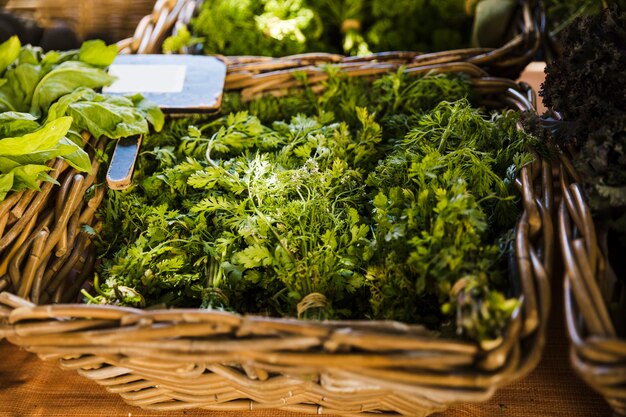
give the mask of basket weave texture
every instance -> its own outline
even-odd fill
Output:
[[[74,304],[35,305],[32,293],[15,289],[24,287],[30,263],[14,261],[18,282],[4,281],[11,291],[0,294],[0,336],[47,359],[58,360],[62,368],[75,370],[120,395],[129,404],[157,410],[196,408],[230,411],[273,408],[318,414],[368,414],[424,416],[461,401],[482,401],[490,397],[496,388],[530,372],[538,363],[544,343],[549,303],[549,280],[553,259],[552,204],[552,169],[546,162],[538,161],[523,168],[517,182],[524,210],[517,224],[513,280],[520,292],[513,294],[523,301],[513,315],[502,338],[495,343],[479,344],[452,339],[439,338],[421,326],[394,322],[356,321],[306,321],[284,318],[271,318],[202,310],[141,310],[123,307]],[[533,93],[509,80],[489,77],[481,69],[466,63],[407,68],[410,73],[437,71],[466,72],[486,105],[503,108],[531,109]],[[80,262],[71,267],[69,285],[73,289],[88,277],[92,261],[90,250],[78,247]],[[36,233],[26,238],[33,242],[31,252],[40,246],[48,247],[47,241]],[[360,76],[375,76],[380,72],[375,66],[370,73],[360,72]],[[39,297],[38,302],[67,300]]]
[[[0,291],[8,289],[22,298],[27,298],[38,304],[70,302],[75,300],[84,282],[91,275],[95,254],[91,247],[92,235],[82,226],[92,226],[95,220],[94,215],[105,193],[104,186],[98,185],[93,187],[100,162],[93,156],[95,149],[103,150],[104,140],[98,142],[86,134],[82,138],[89,144],[87,148],[93,161],[91,173],[87,175],[79,173],[60,158],[51,163],[51,175],[60,185],[49,182],[40,183],[41,191],[29,190],[9,195],[0,205]],[[85,198],[89,189],[90,197]]]
[[[353,69],[368,68],[371,62],[410,65],[417,65],[437,64],[462,61],[471,63],[487,70],[490,74],[515,79],[533,58],[541,46],[544,24],[544,13],[539,0],[520,0],[513,24],[515,35],[505,44],[498,48],[473,48],[424,54],[419,52],[401,52],[379,53],[363,57],[349,57],[333,54],[314,53],[276,58],[247,56],[243,57],[223,57],[228,66],[227,83],[241,83],[241,77],[258,78],[304,67],[327,63],[340,64]],[[133,36],[118,43],[121,53],[161,53],[162,43],[169,34],[190,22],[202,0],[158,0],[151,14],[144,17],[138,25]]]
[[[564,262],[565,277],[564,282],[565,310],[568,334],[571,341],[570,357],[573,367],[582,379],[605,398],[617,414],[626,416],[626,341],[617,334],[609,313],[609,301],[623,294],[623,286],[610,271],[589,207],[584,198],[579,178],[576,173],[569,158],[562,156],[560,181],[563,198],[558,210],[559,239]]]

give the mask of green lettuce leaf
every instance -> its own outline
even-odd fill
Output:
[[[42,49],[38,47],[34,47],[30,45],[25,45],[27,46],[22,47],[19,53],[18,58],[19,64],[31,64],[38,65],[40,62],[40,58],[42,53]]]
[[[34,164],[28,164],[30,165],[18,166],[11,171],[14,175],[12,191],[20,191],[24,189],[33,189],[38,191],[41,189],[36,181],[50,178],[44,174],[52,169],[46,165]],[[43,176],[39,175],[43,173]]]
[[[89,88],[81,88],[79,87],[72,92],[61,97],[58,101],[51,105],[48,111],[47,120],[53,120],[67,115],[70,104],[81,101],[91,101],[96,100],[98,93]]]
[[[39,127],[35,117],[28,113],[8,112],[0,113],[0,138],[12,136],[17,136],[34,131]]]
[[[67,61],[79,61],[78,50],[70,50],[66,51],[50,51],[43,55],[41,60],[41,64],[49,70],[50,70],[52,66],[60,64]]]
[[[75,168],[80,171],[87,172],[91,172],[91,162],[89,156],[80,145],[66,137],[64,137],[59,141],[60,146],[62,146],[65,151],[65,153],[59,156],[67,162],[71,166]]]
[[[155,130],[160,131],[164,123],[164,116],[160,109],[155,105],[146,100],[140,95],[128,97],[118,96],[107,96],[96,93],[92,89],[80,88],[61,98],[49,108],[48,120],[64,116],[69,116],[73,118],[73,131],[87,131],[96,137],[104,136],[114,139],[140,134],[149,133],[148,121],[154,126]]]
[[[156,132],[160,132],[163,127],[165,122],[165,118],[163,113],[157,105],[146,99],[142,96],[139,93],[130,97],[135,106],[142,114],[154,128]]]
[[[13,111],[18,111],[17,106],[14,102],[15,100],[15,95],[12,93],[10,85],[8,83],[4,83],[0,88],[0,112]]]
[[[18,136],[0,139],[0,201],[4,200],[9,191],[19,191],[25,189],[32,189],[39,190],[38,181],[56,182],[46,173],[51,169],[45,163],[57,157],[63,158],[73,167],[81,171],[91,171],[91,163],[89,157],[80,145],[65,137],[72,123],[71,117],[62,117],[48,122],[43,126],[31,132]],[[27,123],[36,123],[27,115],[16,113],[10,114],[4,113],[0,117],[11,121],[3,125],[16,124],[16,130],[33,127]]]
[[[30,113],[37,115],[45,114],[52,103],[61,97],[72,92],[79,87],[98,88],[111,84],[115,78],[109,75],[102,69],[92,67],[82,62],[72,61],[67,61],[57,66],[43,77],[37,86],[34,93],[30,109]]]
[[[55,120],[47,122],[44,126],[37,130],[19,137],[13,137],[0,140],[0,172],[6,173],[8,169],[14,169],[16,164],[23,165],[42,164],[57,157],[62,157],[71,165],[81,171],[90,171],[91,167],[89,158],[85,151],[78,145],[65,137],[72,123],[72,119],[68,117],[62,117]]]
[[[4,72],[8,66],[12,64],[17,58],[20,52],[21,44],[17,36],[13,36],[0,45],[0,75]]]
[[[0,201],[3,201],[7,194],[12,191],[17,192],[27,189],[40,190],[39,181],[47,181],[59,184],[46,173],[52,169],[46,165],[30,164],[29,165],[17,166],[6,173],[0,174]]]
[[[140,134],[148,133],[149,129],[148,124],[143,115],[132,107],[124,107],[103,101],[97,102],[79,102],[69,105],[68,113],[75,121],[76,125],[84,128],[97,137],[104,136],[114,139]]]
[[[14,175],[12,171],[6,174],[0,174],[0,202],[4,200],[8,192],[12,190],[14,179]]]
[[[0,173],[4,174],[8,173],[14,169],[15,168],[20,166],[20,163],[13,160],[9,157],[4,157],[0,156]]]
[[[28,112],[30,107],[34,91],[41,78],[41,67],[38,65],[28,63],[22,64],[6,72],[7,83],[0,88],[0,102],[3,98],[8,104],[5,109],[2,108],[2,103],[0,103],[0,110],[6,110],[24,112]]]
[[[26,154],[31,154],[45,150],[53,149],[65,135],[71,126],[72,120],[70,117],[64,117],[48,122],[41,128],[34,132],[18,137],[11,137],[0,140],[0,156],[20,156]]]
[[[78,59],[81,61],[94,66],[101,67],[106,67],[111,65],[118,53],[118,47],[114,44],[108,46],[101,40],[91,40],[83,43],[79,51]]]

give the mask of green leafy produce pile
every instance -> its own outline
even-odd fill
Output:
[[[503,45],[507,29],[517,2],[513,0],[406,0],[399,1],[379,0],[366,1],[357,0],[206,0],[202,4],[199,14],[191,23],[192,37],[188,29],[184,29],[164,43],[164,52],[177,51],[183,46],[202,41],[205,54],[280,56],[318,51],[357,55],[383,51],[402,50],[429,52],[469,47],[473,34],[474,46],[497,47]]]
[[[507,270],[515,221],[520,212],[513,181],[520,168],[532,159],[527,149],[535,140],[516,129],[517,113],[483,114],[468,101],[468,83],[461,78],[437,75],[417,79],[398,73],[385,76],[372,85],[332,73],[324,94],[316,98],[310,91],[280,99],[270,97],[242,105],[235,96],[227,97],[224,116],[209,121],[184,119],[169,122],[164,132],[146,136],[131,189],[109,192],[98,214],[105,227],[97,243],[101,261],[92,294],[84,293],[88,302],[150,307],[157,305],[216,308],[239,312],[308,318],[361,319],[390,319],[424,323],[432,328],[478,340],[497,338],[518,301],[505,295],[509,286]]]
[[[106,97],[96,93],[93,89],[108,85],[115,79],[103,69],[110,64],[118,53],[115,45],[107,46],[101,41],[85,42],[79,50],[63,52],[52,51],[44,54],[40,48],[22,45],[17,37],[13,37],[0,45],[0,201],[4,200],[8,193],[31,189],[39,190],[39,181],[56,182],[48,173],[51,168],[48,162],[58,157],[62,158],[79,171],[91,171],[91,165],[88,155],[83,149],[82,132],[86,131],[97,137],[104,136],[116,138],[149,132],[148,121],[159,131],[165,121],[159,109],[148,103],[141,96],[127,97]]]

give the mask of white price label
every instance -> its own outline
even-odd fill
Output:
[[[132,65],[114,64],[109,67],[109,74],[118,78],[111,86],[102,88],[104,93],[178,93],[183,91],[187,67],[184,65]]]

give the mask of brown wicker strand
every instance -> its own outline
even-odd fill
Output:
[[[21,191],[16,193],[12,193],[5,198],[4,201],[0,202],[0,217],[5,218],[3,217],[7,217],[9,212],[15,204],[19,202],[25,191]]]
[[[36,232],[31,234],[30,230],[23,244],[18,247],[13,258],[9,261],[9,265],[8,270],[10,276],[14,287],[19,289],[21,287],[22,273],[20,269],[23,260],[27,255],[29,249],[32,243],[38,235],[39,231],[45,229],[45,226],[40,229],[38,227]],[[31,223],[35,223],[36,219],[37,218],[33,217]],[[43,216],[46,218],[50,218],[49,214],[48,216]]]
[[[560,181],[563,197],[558,213],[560,247],[564,260],[565,277],[564,282],[565,314],[568,333],[571,343],[570,356],[571,362],[578,375],[603,396],[618,415],[626,415],[626,340],[617,333],[609,311],[609,301],[623,290],[623,286],[607,267],[606,254],[601,250],[595,228],[594,221],[579,184],[580,179],[576,173],[570,159],[565,155],[561,155]]]
[[[34,304],[38,304],[42,303],[40,298],[42,291],[43,279],[51,254],[49,254],[47,258],[42,262],[35,275],[31,293],[30,298]]]
[[[11,209],[10,213],[12,218],[10,223],[19,220],[30,203],[35,196],[38,190],[28,190],[24,192],[24,193],[17,204]],[[41,186],[41,181],[38,181],[38,186]]]
[[[30,235],[32,231],[35,226],[37,219],[36,217],[32,217],[30,221],[17,239],[15,243],[11,248],[9,252],[4,256],[0,265],[0,276],[5,274],[8,270],[9,264],[11,260],[22,245]],[[17,282],[14,283],[17,284]]]
[[[12,226],[11,230],[4,235],[0,240],[0,252],[6,249],[20,233],[38,212],[46,202],[49,194],[52,190],[54,183],[46,182],[42,187],[40,192],[36,196],[22,217],[18,220],[16,224]],[[57,161],[54,165],[50,175],[55,181],[61,173],[68,167],[67,163],[61,159],[57,159]]]
[[[21,277],[20,287],[17,292],[18,297],[27,298],[30,293],[37,269],[39,264],[43,259],[42,253],[50,233],[45,227],[35,235],[27,262]]]

